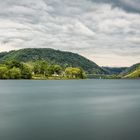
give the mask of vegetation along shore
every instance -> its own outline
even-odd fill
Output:
[[[134,65],[130,67],[123,67],[118,68],[106,67],[101,67],[99,66],[94,62],[78,54],[51,49],[47,48],[42,49],[38,48],[39,49],[28,48],[30,49],[23,49],[15,51],[5,52],[1,52],[0,55],[0,79],[59,79],[84,79],[88,78],[93,79],[91,78],[102,79],[139,79],[140,77],[140,63]]]

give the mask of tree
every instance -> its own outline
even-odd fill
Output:
[[[41,74],[46,74],[48,71],[48,63],[46,61],[42,61],[40,62],[41,68],[40,72],[41,70]]]
[[[54,73],[54,65],[50,65],[48,68],[48,73],[47,74],[48,76],[52,76]]]
[[[69,67],[65,69],[65,73],[68,78],[78,78],[82,79],[86,78],[86,77],[85,73],[82,69],[78,68]]]
[[[40,74],[41,69],[40,66],[39,62],[36,61],[34,64],[34,69],[33,70],[35,74]]]
[[[9,70],[10,69],[14,67],[17,68],[21,68],[22,67],[22,63],[18,62],[20,61],[12,60],[14,61],[8,61],[4,63],[8,66]]]
[[[21,71],[21,78],[26,79],[31,79],[32,77],[32,73],[30,68],[25,64],[23,64]]]
[[[59,65],[55,65],[53,66],[54,72],[54,73],[59,74],[57,75],[61,74],[62,70],[62,67]]]
[[[50,76],[54,74],[60,75],[62,72],[62,67],[59,65],[50,65],[48,68],[48,75]]]
[[[8,69],[5,65],[1,65],[0,68],[0,79],[8,79],[7,73]]]
[[[21,79],[21,70],[18,68],[14,67],[8,71],[7,74],[10,80],[11,79]]]
[[[39,60],[35,62],[34,67],[34,73],[37,74],[46,74],[48,69],[48,63],[45,61],[44,61]]]

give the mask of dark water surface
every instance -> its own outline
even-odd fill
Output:
[[[140,140],[140,80],[79,80],[77,81],[0,81],[0,140]]]

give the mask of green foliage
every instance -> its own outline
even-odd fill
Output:
[[[59,65],[53,65],[54,73],[59,74],[57,75],[61,74],[62,70],[62,67]]]
[[[10,62],[5,62],[5,64],[1,64],[0,67],[0,79],[31,79],[32,77],[32,73],[30,69],[26,64],[18,62],[19,61],[8,61]]]
[[[68,76],[71,79],[84,79],[86,76],[84,71],[80,68],[65,68],[57,64],[50,64],[47,62],[43,60],[38,60],[34,62],[30,63],[26,63],[20,62],[14,60],[14,61],[5,62],[5,64],[1,64],[0,67],[0,79],[35,79],[68,79]]]
[[[140,63],[139,63],[137,64],[136,64],[132,66],[127,69],[122,73],[119,75],[123,78],[127,78],[132,79],[140,78]]]
[[[30,68],[25,64],[23,66],[22,64],[21,73],[21,78],[24,79],[31,79],[32,77],[32,73]]]
[[[54,73],[54,65],[50,65],[48,68],[48,73],[45,75],[49,76],[52,76]]]
[[[117,75],[123,72],[128,68],[126,67],[116,67],[118,68],[114,67],[101,67],[106,71],[108,71],[108,74],[111,75]]]
[[[12,61],[7,61],[4,63],[8,66],[9,70],[11,68],[15,68],[13,67],[17,68],[21,68],[22,67],[22,63],[18,62],[20,61],[14,60]]]
[[[7,79],[9,77],[7,75],[8,69],[6,65],[0,65],[0,79]]]
[[[132,66],[128,68],[120,74],[125,75],[126,75],[136,70],[140,69],[140,63],[133,65]]]
[[[78,68],[68,67],[67,69],[66,67],[65,73],[68,78],[77,78],[84,79],[86,76],[82,69]]]
[[[47,72],[48,67],[48,63],[45,61],[43,61],[39,60],[35,62],[34,65],[34,73],[37,74],[46,74]]]
[[[55,64],[61,65],[61,66],[66,68],[67,67],[78,67],[83,69],[86,73],[99,74],[106,74],[107,72],[107,71],[103,69],[93,62],[89,60],[84,57],[74,53],[61,51],[57,50],[50,49],[46,48],[41,48],[43,49],[22,49],[17,51],[13,51],[3,54],[0,53],[1,57],[0,56],[0,61],[8,61],[15,60],[21,62],[33,62],[39,60],[44,60],[51,64],[57,65]],[[35,71],[35,73],[40,73],[39,66],[37,64],[37,68],[39,71]]]
[[[48,68],[48,75],[50,76],[54,74],[60,75],[62,72],[62,67],[59,65],[50,65]]]
[[[135,79],[140,78],[140,69],[136,69],[138,70],[135,70],[132,72],[124,76],[123,78],[128,78]]]
[[[0,59],[4,57],[6,54],[7,56],[7,52],[1,52],[0,55]]]
[[[120,68],[100,67],[93,62],[89,60],[84,57],[74,53],[44,48],[45,49],[22,49],[17,51],[13,51],[0,53],[0,79],[33,79],[31,78],[40,79],[85,79],[87,74],[89,78],[100,78],[107,79],[128,78],[140,78],[140,64],[136,64],[129,68]]]
[[[21,79],[21,70],[18,68],[15,67],[11,68],[8,72],[7,70],[7,75],[8,77],[6,78],[11,79]]]

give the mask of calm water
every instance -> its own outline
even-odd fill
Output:
[[[80,80],[78,81],[0,81],[0,140],[140,140],[140,80]]]

